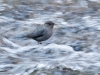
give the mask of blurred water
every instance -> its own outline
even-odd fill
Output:
[[[0,0],[0,75],[100,75],[100,46],[100,1],[98,0],[49,0]],[[35,29],[35,27],[42,24],[46,21],[50,20],[56,23],[57,24],[54,28],[54,32],[52,37],[48,40],[44,41],[42,45],[37,45],[37,42],[31,39],[26,40],[22,38],[16,38],[21,35],[29,32]]]

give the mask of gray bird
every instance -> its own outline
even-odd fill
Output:
[[[37,41],[39,43],[37,44],[42,44],[42,41],[44,41],[48,39],[52,36],[53,30],[54,25],[56,24],[51,21],[48,21],[43,24],[45,25],[41,25],[41,26],[36,28],[35,30],[28,34],[27,35],[28,38],[31,38]]]

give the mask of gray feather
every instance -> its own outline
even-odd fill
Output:
[[[39,42],[44,41],[50,38],[52,34],[53,30],[54,23],[52,21],[48,21],[44,23],[45,24],[38,27],[34,30],[31,32],[27,34],[26,35],[27,38],[31,38]]]
[[[26,36],[30,38],[35,38],[33,39],[41,37],[45,34],[46,30],[47,29],[43,29],[39,30],[37,29],[35,30]]]

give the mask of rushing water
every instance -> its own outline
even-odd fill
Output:
[[[0,0],[0,75],[100,75],[100,25],[100,1],[98,0]],[[45,41],[44,41],[42,45],[37,45],[37,42],[31,39],[17,38],[24,34],[30,32],[30,31],[35,29],[37,26],[42,24],[46,21],[50,20],[56,23],[57,24],[54,28],[54,32],[52,36],[49,40]]]

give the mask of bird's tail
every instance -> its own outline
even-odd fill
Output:
[[[27,37],[27,34],[20,34],[15,37],[19,39],[27,40],[29,37]]]

